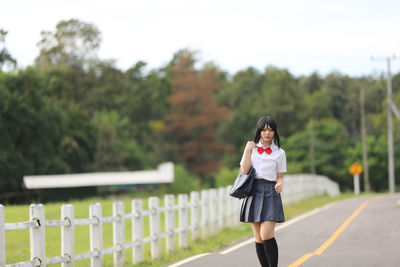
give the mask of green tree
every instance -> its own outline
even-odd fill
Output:
[[[254,108],[259,110],[259,113],[265,115],[269,115],[275,119],[279,126],[279,133],[283,136],[289,136],[300,129],[304,129],[307,119],[304,96],[297,83],[296,79],[290,74],[288,70],[282,70],[272,67],[268,67],[265,71],[262,77],[263,81],[260,94],[254,95]],[[296,113],[296,117],[292,115]]]
[[[15,68],[17,62],[11,55],[8,51],[5,46],[5,39],[8,32],[1,28],[0,29],[0,71],[2,71],[4,66],[11,68]]]
[[[74,19],[63,21],[61,21],[57,24],[54,32],[48,31],[41,31],[41,40],[37,43],[40,50],[40,54],[35,61],[35,65],[43,68],[56,66],[60,67],[71,66],[81,66],[88,63],[92,59],[97,57],[97,51],[100,46],[101,40],[100,32],[95,25]]]
[[[97,140],[97,150],[91,167],[93,171],[116,171],[140,169],[146,166],[144,158],[144,153],[138,144],[135,139],[131,138],[131,123],[127,117],[121,117],[119,113],[115,111],[109,111],[104,110],[95,113],[92,119],[92,124],[96,127],[98,135]]]
[[[15,191],[21,189],[21,183],[23,175],[52,174],[87,171],[90,162],[94,152],[93,129],[88,124],[88,119],[86,115],[72,105],[53,100],[45,96],[46,86],[46,77],[32,68],[13,74],[0,73],[0,168],[1,191]]]
[[[233,148],[233,153],[224,153],[224,163],[230,167],[237,167],[239,163],[246,142],[253,139],[257,120],[262,116],[265,115],[264,111],[260,111],[254,107],[254,102],[260,92],[261,82],[261,75],[255,68],[248,68],[238,72],[233,76],[231,81],[225,83],[221,90],[217,92],[217,100],[219,104],[226,105],[231,111],[229,118],[222,123],[220,125],[218,129],[218,139],[225,143],[231,144]]]
[[[346,129],[340,122],[333,118],[325,118],[314,122],[315,150],[315,165],[317,174],[325,175],[339,183],[341,189],[348,188],[351,186],[351,181],[348,180],[346,160],[346,154],[348,151],[353,149],[353,145],[348,139],[348,135]],[[285,149],[287,155],[288,167],[288,171],[291,173],[309,173],[310,169],[309,144],[309,134],[307,130],[303,130],[296,133],[289,137],[286,144]]]

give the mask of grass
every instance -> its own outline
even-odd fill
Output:
[[[163,266],[189,256],[201,253],[214,251],[239,239],[252,236],[251,228],[249,224],[240,224],[238,227],[225,229],[219,232],[219,234],[204,240],[189,241],[189,248],[178,248],[169,254],[163,253],[161,259],[151,261],[150,250],[150,244],[145,244],[145,261],[134,266],[142,267],[153,266]],[[30,260],[29,247],[29,230],[18,230],[16,231],[6,231],[6,260],[8,264]],[[284,206],[285,216],[287,220],[330,202],[354,197],[354,193],[346,193],[336,197],[330,197],[326,195],[309,198],[296,203]],[[94,202],[101,203],[104,217],[112,216],[112,203],[116,201],[120,201],[124,202],[126,212],[130,211],[131,203],[131,199],[121,197],[117,198],[109,198],[105,199],[97,198],[68,202],[74,206],[75,212],[75,218],[89,218],[89,205]],[[60,227],[46,227],[46,257],[52,257],[59,256],[61,249],[61,234]],[[6,223],[20,222],[29,220],[29,205],[19,205],[17,206],[6,206],[5,211]],[[90,251],[89,234],[89,226],[75,226],[75,251],[77,254]],[[45,205],[45,212],[46,220],[58,220],[61,216],[61,207],[63,203],[49,203]],[[103,225],[103,247],[107,248],[112,246],[112,224],[108,223]],[[126,236],[125,240],[130,241],[132,232],[130,220],[125,220],[125,227]],[[132,266],[132,256],[131,249],[125,251],[126,266]],[[113,266],[113,254],[104,256],[104,266]],[[90,260],[76,261],[76,266],[90,266]],[[161,232],[165,231],[164,226],[164,215],[161,216]],[[144,237],[149,236],[149,228],[145,227]],[[148,225],[148,216],[144,217],[144,226]],[[147,209],[147,199],[144,199],[144,209]],[[163,198],[160,196],[160,206],[163,206]],[[163,239],[163,250],[165,247],[165,239]]]

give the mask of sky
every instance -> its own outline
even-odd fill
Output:
[[[74,18],[97,26],[102,35],[102,43],[98,54],[101,59],[115,59],[117,68],[126,70],[140,60],[147,63],[149,69],[162,67],[170,61],[174,53],[181,49],[188,49],[196,51],[199,64],[204,64],[211,61],[217,66],[231,74],[251,66],[262,71],[268,66],[288,69],[295,76],[308,75],[314,72],[324,75],[336,71],[355,77],[366,75],[376,75],[387,71],[387,64],[384,59],[395,55],[400,56],[400,0],[306,0],[302,1],[286,0],[168,0],[132,0],[128,1],[116,0],[56,0],[0,0],[0,28],[7,30],[6,47],[22,68],[32,64],[39,53],[37,46],[41,30],[54,31],[58,21]],[[400,72],[400,58],[391,63],[392,74]],[[371,61],[371,56],[377,59]]]

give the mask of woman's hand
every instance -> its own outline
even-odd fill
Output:
[[[283,188],[283,183],[279,181],[275,184],[275,189],[277,193],[281,193]]]
[[[285,174],[281,173],[278,173],[277,176],[276,184],[275,185],[275,189],[277,193],[281,193],[283,188],[283,175]]]
[[[251,152],[254,147],[256,147],[256,143],[253,141],[248,141],[245,148],[245,151],[250,152]]]

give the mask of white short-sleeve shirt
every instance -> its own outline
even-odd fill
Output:
[[[268,154],[264,152],[260,155],[257,150],[257,147],[261,147],[265,148],[260,141],[256,147],[252,149],[251,158],[252,167],[256,170],[256,179],[263,179],[272,181],[276,181],[277,177],[277,173],[283,173],[287,172],[286,165],[286,156],[285,151],[277,146],[272,142],[270,146],[272,153]],[[242,163],[243,157],[240,163]]]

